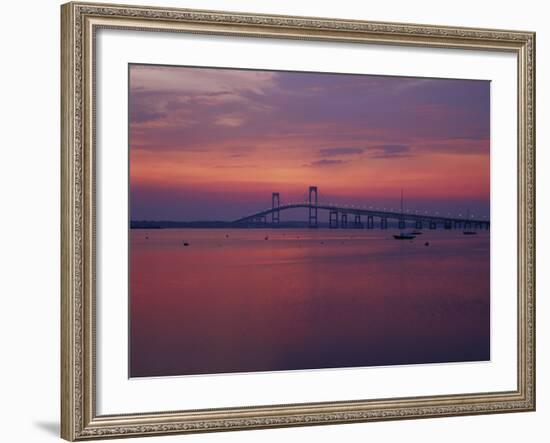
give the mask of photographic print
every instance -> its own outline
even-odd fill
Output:
[[[401,77],[357,74],[279,71],[131,64],[129,68],[129,247],[130,377],[147,377],[485,361],[490,360],[490,82],[481,80]]]
[[[165,435],[533,411],[536,403],[535,290],[535,145],[536,35],[526,31],[232,12],[72,2],[61,6],[61,307],[61,437],[71,440]]]

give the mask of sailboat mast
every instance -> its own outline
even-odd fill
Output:
[[[403,213],[403,188],[401,188],[401,213]]]

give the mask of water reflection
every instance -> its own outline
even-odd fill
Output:
[[[489,233],[466,237],[459,231],[426,231],[413,242],[392,240],[392,230],[264,230],[165,229],[161,230],[131,230],[130,319],[130,370],[133,377],[403,364],[488,360],[490,356]]]

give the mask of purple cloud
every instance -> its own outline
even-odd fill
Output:
[[[342,164],[347,163],[343,160],[337,159],[322,159],[320,160],[314,161],[308,164],[302,165],[305,167],[320,167],[333,166]]]
[[[363,153],[364,149],[363,148],[345,147],[335,147],[331,148],[326,148],[318,150],[321,156],[328,156],[353,155]]]
[[[398,144],[382,144],[368,148],[369,156],[375,158],[393,158],[409,156],[410,154],[410,147],[406,145]]]

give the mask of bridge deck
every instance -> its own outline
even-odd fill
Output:
[[[303,208],[310,208],[322,210],[332,211],[354,215],[362,215],[380,218],[410,221],[419,221],[441,223],[449,222],[454,223],[460,223],[469,222],[473,224],[482,224],[489,225],[489,221],[485,219],[479,219],[448,216],[424,214],[407,212],[378,210],[349,206],[342,206],[327,204],[310,204],[306,202],[302,203],[293,203],[267,209],[241,218],[234,221],[234,223],[242,223],[266,216],[273,213],[290,209]]]

